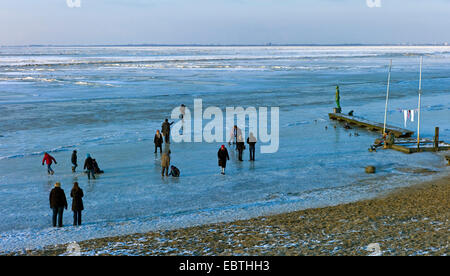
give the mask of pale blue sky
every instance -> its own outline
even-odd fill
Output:
[[[81,0],[81,8],[69,8],[65,0],[2,0],[0,4],[0,45],[49,44],[134,44],[143,43],[166,44],[263,44],[269,42],[283,44],[325,44],[358,43],[376,44],[391,43],[435,43],[450,42],[450,0],[381,0],[381,8],[369,8],[364,0]]]

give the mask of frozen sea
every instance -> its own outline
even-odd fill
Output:
[[[17,251],[55,244],[101,237],[227,221],[349,202],[376,196],[398,187],[408,186],[449,172],[441,155],[430,153],[408,155],[393,151],[368,152],[368,148],[379,135],[359,129],[346,130],[327,119],[334,106],[335,84],[340,85],[343,113],[354,110],[355,114],[378,122],[383,122],[388,65],[393,59],[388,124],[404,127],[402,109],[416,109],[418,101],[419,57],[424,55],[421,136],[433,138],[435,126],[439,126],[441,139],[450,142],[450,47],[394,47],[390,46],[362,47],[58,47],[0,47],[0,252]],[[171,111],[182,103],[191,109],[194,99],[202,99],[204,107],[280,107],[280,146],[277,153],[261,155],[257,146],[256,163],[248,162],[248,150],[244,154],[244,162],[240,163],[234,150],[230,148],[230,159],[225,176],[220,175],[216,154],[220,143],[171,143],[172,163],[182,171],[179,179],[162,179],[160,175],[160,156],[154,154],[153,135]],[[64,212],[65,228],[55,229],[49,227],[51,223],[48,195],[56,181],[61,181],[67,196],[75,180],[85,191],[83,227],[72,228],[72,212]],[[74,149],[78,150],[79,165],[83,164],[86,153],[93,155],[105,173],[92,182],[78,168],[78,173],[71,173],[70,156]],[[41,163],[44,151],[51,153],[59,163],[53,167],[55,175],[49,176]],[[364,174],[364,167],[371,164],[377,167],[376,175]],[[416,123],[408,122],[406,128],[416,131]]]

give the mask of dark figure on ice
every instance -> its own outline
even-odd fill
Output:
[[[170,155],[171,151],[169,150],[168,152],[164,152],[161,157],[162,177],[163,176],[164,178],[164,174],[166,176],[168,176],[168,174],[170,163]]]
[[[169,122],[167,118],[166,118],[164,123],[162,125],[161,132],[162,132],[164,136],[165,142],[166,143],[170,144],[170,126],[175,122],[169,123]]]
[[[51,190],[49,198],[50,203],[50,207],[53,211],[53,215],[52,220],[53,227],[57,227],[57,220],[58,222],[58,227],[62,227],[63,225],[63,217],[64,207],[67,211],[67,203],[65,194],[63,189],[61,189],[61,185],[60,182],[56,182],[55,187]]]
[[[88,152],[84,165],[84,170],[88,170],[87,171],[88,178],[89,180],[92,174],[93,179],[95,179],[95,169],[93,160]]]
[[[155,149],[154,153],[157,153],[157,148],[161,149],[160,150],[160,153],[162,153],[163,136],[161,134],[159,131],[160,130],[157,130],[154,138]]]
[[[73,187],[71,191],[72,203],[72,208],[74,221],[73,224],[75,226],[80,226],[82,221],[82,212],[84,209],[83,201],[82,199],[84,195],[83,190],[79,187],[78,182],[74,182]]]
[[[78,151],[74,150],[71,157],[72,167],[72,172],[75,172],[78,165],[77,164],[77,152]]]
[[[238,151],[238,159],[239,161],[243,161],[243,152],[245,149],[245,144],[243,139],[242,136],[239,136],[237,142],[236,147]]]
[[[96,160],[97,159],[92,159],[93,164],[94,168],[94,173],[97,174],[103,174],[104,172],[104,171],[100,169],[98,164]]]
[[[56,165],[57,163],[54,157],[50,155],[46,152],[44,153],[44,157],[42,161],[42,165],[44,165],[44,161],[47,165],[47,170],[48,174],[54,175],[54,172],[51,167],[52,163],[54,162]]]
[[[255,161],[255,147],[256,141],[257,143],[256,137],[254,137],[253,133],[250,133],[248,138],[247,139],[247,144],[249,145],[250,161]]]
[[[225,175],[225,171],[227,160],[229,160],[229,155],[227,150],[225,146],[223,145],[222,145],[218,152],[218,164],[222,169],[222,170],[221,174]]]
[[[175,177],[179,177],[180,175],[180,170],[176,167],[172,165],[171,167],[171,171],[170,171],[169,175]]]
[[[239,135],[240,136],[242,136],[242,132],[240,128],[236,125],[234,125],[233,129],[231,131],[230,135],[230,139],[228,143],[230,145],[232,144],[230,143],[237,144]]]

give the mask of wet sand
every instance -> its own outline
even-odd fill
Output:
[[[255,255],[365,255],[378,253],[382,255],[449,255],[450,211],[450,175],[440,179],[411,187],[398,189],[392,193],[375,199],[329,207],[304,210],[290,213],[227,223],[221,223],[168,231],[162,231],[118,237],[102,238],[79,243],[82,255],[197,255],[205,256],[212,255],[238,256]],[[67,244],[36,251],[25,252],[28,255],[66,255]],[[379,246],[380,252],[376,251]]]

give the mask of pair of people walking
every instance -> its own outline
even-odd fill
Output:
[[[53,211],[52,223],[53,227],[63,227],[63,213],[65,208],[67,210],[68,206],[65,193],[61,186],[61,182],[56,182],[54,187],[51,191],[49,197],[50,207]],[[70,194],[72,198],[73,224],[74,226],[81,225],[82,217],[82,211],[84,210],[83,199],[82,199],[84,195],[83,190],[79,187],[78,182],[74,182],[73,187]]]

